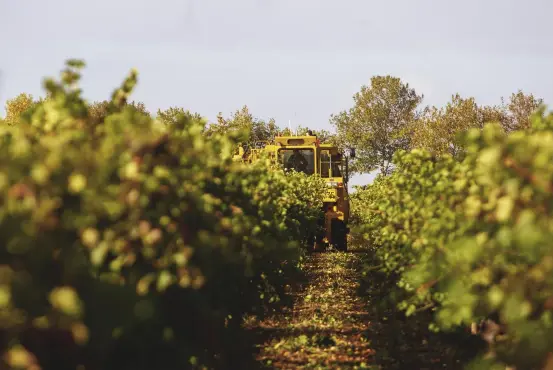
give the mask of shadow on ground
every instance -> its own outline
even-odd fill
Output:
[[[428,311],[407,318],[403,313],[395,308],[388,299],[390,292],[396,288],[396,280],[391,281],[388,276],[375,270],[364,269],[366,273],[363,277],[356,293],[363,297],[373,317],[378,318],[372,322],[371,342],[376,354],[375,363],[382,369],[418,369],[423,370],[446,369],[462,370],[485,346],[484,342],[478,337],[471,335],[466,331],[459,331],[451,333],[434,333],[427,328],[432,321],[432,314]],[[365,268],[376,265],[374,252],[367,248],[363,258]]]

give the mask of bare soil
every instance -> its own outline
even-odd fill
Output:
[[[288,369],[373,369],[370,365],[374,352],[370,344],[372,318],[366,308],[366,304],[357,294],[360,278],[360,265],[362,261],[362,253],[340,252],[325,252],[311,254],[307,259],[304,266],[308,282],[297,287],[291,294],[294,298],[294,306],[259,322],[254,319],[246,323],[249,327],[262,333],[257,359],[261,365],[267,368]]]
[[[371,265],[371,252],[364,248],[354,249],[347,252],[330,252],[314,253],[308,256],[303,267],[306,274],[306,281],[295,285],[288,294],[293,304],[263,319],[248,318],[244,325],[256,338],[256,369],[372,369],[407,369],[412,370],[461,369],[473,355],[474,345],[459,339],[458,335],[435,334],[427,330],[429,316],[418,318],[405,318],[400,312],[377,309],[386,294],[386,283],[378,273],[364,272],[363,265]]]

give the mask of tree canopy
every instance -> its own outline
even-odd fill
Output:
[[[362,173],[377,170],[386,175],[391,171],[393,154],[399,149],[406,149],[410,147],[412,122],[418,117],[417,108],[421,102],[423,97],[417,94],[415,90],[398,78],[390,76],[376,76],[371,78],[370,85],[363,85],[360,91],[353,96],[354,104],[350,109],[331,116],[331,124],[335,126],[337,133],[337,140],[344,146],[356,147],[357,153],[356,159],[352,164],[352,171]]]

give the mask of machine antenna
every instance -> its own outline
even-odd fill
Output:
[[[289,120],[289,126],[290,134],[293,135],[293,132],[291,124],[291,120]]]

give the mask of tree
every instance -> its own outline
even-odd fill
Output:
[[[460,139],[460,134],[472,128],[482,128],[487,122],[498,122],[506,132],[521,129],[525,130],[530,128],[530,117],[542,103],[542,99],[537,99],[532,95],[526,95],[520,91],[517,94],[512,94],[508,103],[502,98],[502,104],[494,106],[479,106],[473,97],[463,98],[458,94],[453,95],[451,100],[444,108],[427,107],[419,118],[413,122],[413,139],[411,147],[425,149],[436,155],[448,153],[457,158],[461,158],[464,152],[463,145]]]
[[[464,151],[459,137],[460,133],[468,131],[471,128],[482,128],[485,122],[490,119],[502,119],[501,111],[493,107],[485,107],[485,109],[480,108],[473,97],[467,98],[462,98],[459,94],[455,94],[447,105],[443,108],[427,107],[419,118],[413,122],[413,138],[411,147],[425,149],[436,155],[448,153],[455,157],[460,157]]]
[[[16,123],[24,112],[31,108],[40,102],[35,100],[31,94],[22,93],[12,99],[7,100],[6,105],[5,103],[6,116],[4,120],[7,124],[12,125]]]
[[[260,120],[254,120],[252,127],[252,132],[251,141],[268,141],[272,139],[279,134],[280,128],[276,124],[275,120],[272,118],[267,122]]]
[[[171,107],[165,110],[158,110],[156,115],[158,120],[167,125],[173,125],[180,129],[184,129],[192,122],[198,123],[203,125],[203,130],[205,133],[206,127],[206,120],[198,113],[193,113],[183,108],[175,107]]]
[[[224,118],[222,112],[219,112],[217,118],[217,122],[209,124],[208,131],[211,135],[216,133],[221,134],[229,133],[229,132],[246,128],[251,132],[255,123],[255,119],[252,114],[251,114],[246,104],[241,109],[237,110],[232,114],[230,118]]]
[[[293,134],[288,128],[283,129],[279,134],[282,136],[295,134],[297,132],[298,135],[307,135],[309,131],[314,135],[322,142],[335,143],[336,139],[336,135],[328,131],[323,129],[317,130],[310,129],[306,127],[299,126]]]
[[[352,163],[352,172],[367,173],[378,169],[384,176],[391,172],[393,154],[399,149],[408,149],[410,144],[412,123],[418,116],[416,109],[423,99],[408,84],[404,84],[399,78],[388,76],[376,76],[371,79],[370,86],[363,85],[360,91],[354,95],[354,105],[351,109],[331,116],[331,123],[336,127],[337,135],[336,139],[339,145],[355,147],[357,154],[356,158]]]
[[[518,92],[511,94],[508,104],[504,100],[502,97],[502,103],[504,104],[506,113],[502,125],[507,132],[515,130],[524,130],[529,129],[531,125],[530,121],[530,117],[539,107],[543,103],[543,99],[534,97],[532,94],[526,95],[520,89]]]
[[[92,119],[96,121],[102,121],[109,113],[110,102],[106,100],[102,101],[98,101],[93,103],[89,105],[89,113]],[[139,112],[148,116],[150,116],[150,114],[142,102],[137,102],[133,101],[129,103],[124,103],[124,105],[131,106]]]
[[[248,107],[245,104],[241,109],[236,111],[229,119],[225,119],[221,113],[218,114],[216,123],[210,124],[206,131],[208,135],[217,134],[227,134],[232,132],[236,132],[240,130],[244,130],[248,133],[248,137],[243,139],[246,145],[251,145],[257,142],[270,140],[281,132],[280,128],[276,124],[274,119],[271,119],[267,122],[253,116],[250,112]]]

